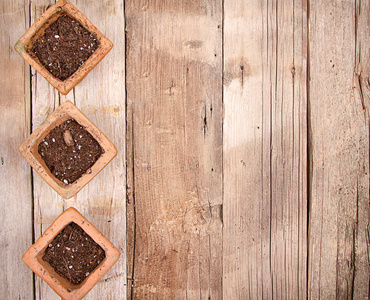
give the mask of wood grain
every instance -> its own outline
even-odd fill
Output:
[[[307,179],[306,74],[307,42],[306,5],[305,1],[226,1],[224,3],[224,153],[224,191],[223,270],[223,299],[301,299],[306,297],[306,285]]]
[[[42,234],[63,211],[64,201],[34,170],[33,172],[34,222],[35,237],[36,241]],[[44,78],[33,69],[31,69],[32,75],[32,79],[31,83],[32,89],[32,132],[61,104],[59,94]],[[60,299],[56,293],[42,280],[35,275],[35,285],[36,291],[35,295],[37,299]],[[30,4],[31,20],[31,25],[45,12],[50,2],[41,0],[39,1],[34,1]]]
[[[77,107],[116,145],[118,153],[108,166],[82,190],[75,198],[76,203],[66,203],[66,206],[74,206],[102,232],[115,246],[121,253],[121,257],[97,285],[88,295],[85,299],[126,299],[126,195],[125,134],[126,130],[125,67],[125,38],[123,0],[101,0],[92,2],[88,0],[79,0],[70,2],[78,7],[99,30],[113,42],[114,46],[108,54],[82,82],[75,88],[74,96]]]
[[[128,216],[128,234],[129,274],[131,286],[130,299],[222,299],[222,185],[222,85],[222,1],[126,1],[127,59],[128,170],[129,211]]]
[[[36,241],[42,234],[54,221],[63,211],[64,200],[33,170],[33,189],[34,211],[34,231]],[[44,120],[60,105],[60,98],[58,92],[39,74],[31,67],[31,79],[32,97],[31,101],[32,115],[32,131],[39,127]],[[56,300],[60,298],[46,283],[37,276],[35,276],[35,295],[37,299],[45,299]],[[45,0],[39,0],[30,2],[30,16],[32,25],[45,11],[50,2]]]
[[[1,24],[0,29],[0,47],[1,51],[0,68],[1,75],[0,80],[0,179],[0,211],[1,233],[0,250],[0,267],[2,271],[0,277],[0,283],[1,299],[26,299],[33,294],[33,277],[26,265],[22,262],[21,258],[33,241],[32,222],[31,169],[18,151],[18,147],[30,133],[30,77],[28,64],[15,52],[13,48],[16,42],[22,35],[28,27],[29,18],[27,1],[16,0],[3,3],[0,7]]]
[[[67,96],[61,95],[14,51],[13,45],[54,0],[4,0],[0,8],[0,73],[0,173],[2,238],[0,243],[1,299],[61,299],[23,264],[21,257],[28,248],[66,208],[74,206],[105,235],[121,252],[122,256],[116,264],[85,299],[369,299],[370,230],[369,226],[370,82],[370,2],[362,0],[299,1],[203,0],[195,1],[71,0],[114,44],[113,49],[93,71]],[[65,201],[34,172],[18,152],[18,147],[62,102],[70,100],[111,139],[118,149],[118,156],[74,198]]]
[[[69,207],[74,207],[111,241],[121,251],[122,257],[85,298],[90,299],[125,299],[126,270],[125,247],[126,242],[125,229],[126,224],[125,211],[125,87],[125,57],[124,28],[115,24],[124,24],[123,1],[109,1],[108,5],[102,1],[71,1],[87,18],[113,42],[114,46],[112,50],[78,86],[66,96],[61,95],[40,75],[33,71],[32,90],[32,116],[34,129],[38,127],[54,109],[68,99],[72,102],[117,146],[118,154],[114,160],[72,199],[66,200],[62,198],[53,190],[35,173],[34,178],[35,222],[36,239],[57,218],[59,214]],[[36,277],[36,299],[60,299],[49,286]],[[32,1],[32,21],[36,20],[46,9],[49,1]]]
[[[369,90],[369,83],[364,80],[369,74],[369,34],[369,5],[362,1],[331,1],[324,4],[319,1],[310,1],[310,106],[311,132],[310,136],[311,152],[310,211],[309,275],[309,288],[308,295],[310,299],[342,299],[346,298],[367,299],[369,294],[368,275],[368,244],[369,199],[369,94],[364,91]]]

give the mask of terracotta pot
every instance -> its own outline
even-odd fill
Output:
[[[15,50],[37,71],[53,86],[61,93],[65,95],[83,79],[104,57],[111,49],[113,46],[112,42],[105,37],[78,9],[68,2],[64,0],[59,0],[46,11],[28,30],[17,42],[15,46]],[[66,14],[77,21],[90,32],[95,34],[100,42],[99,46],[93,54],[81,65],[77,71],[64,81],[62,81],[56,78],[42,65],[37,57],[32,51],[33,45],[37,38],[43,35],[46,29],[62,14]]]
[[[119,259],[120,253],[97,229],[74,208],[69,208],[58,217],[54,222],[43,234],[26,252],[22,258],[24,262],[31,270],[48,284],[58,295],[64,299],[82,299],[117,261]],[[45,251],[48,246],[58,234],[61,231],[72,221],[81,227],[96,243],[100,245],[105,252],[106,257],[88,276],[84,281],[77,285],[73,284],[66,279],[57,274],[51,266],[46,262],[42,260]]]
[[[117,150],[113,143],[109,141],[107,137],[80,111],[69,101],[67,101],[60,106],[29,136],[22,144],[19,148],[20,152],[27,161],[50,186],[61,196],[66,199],[73,197],[76,194],[103,169],[117,154]],[[102,148],[103,152],[94,165],[77,180],[70,184],[66,184],[55,177],[51,172],[38,152],[38,147],[46,135],[53,129],[68,119],[74,119],[88,132],[89,132]]]

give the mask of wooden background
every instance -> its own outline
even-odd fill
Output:
[[[0,252],[0,291],[2,299],[59,299],[53,291],[23,264],[20,257],[65,208],[73,206],[95,225],[122,253],[121,258],[85,299],[369,299],[369,206],[370,2],[365,0],[283,0],[279,1],[225,0],[71,0],[114,44],[114,49],[68,96],[61,96],[13,50],[14,44],[53,1],[49,0],[3,0],[0,6],[0,217],[1,229]],[[66,100],[71,100],[117,145],[119,155],[75,197],[69,200],[62,199],[33,171],[18,152],[18,147],[28,135],[42,123],[53,110]]]

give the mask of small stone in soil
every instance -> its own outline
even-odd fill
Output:
[[[79,226],[74,221],[65,227],[53,240],[46,249],[42,259],[50,264],[57,274],[65,278],[74,284],[79,284],[94,270],[105,257],[105,251]]]
[[[64,140],[67,146],[72,146],[74,145],[74,141],[71,133],[69,130],[65,130],[63,134]]]

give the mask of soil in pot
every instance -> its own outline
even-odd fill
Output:
[[[65,278],[74,284],[79,284],[94,270],[105,257],[105,251],[79,226],[74,221],[65,227],[53,240],[48,246],[42,259],[50,264],[57,274]]]
[[[52,174],[58,179],[66,184],[70,184],[78,179],[90,169],[103,153],[103,150],[99,144],[90,133],[83,128],[80,124],[73,119],[69,119],[64,122],[50,131],[41,142],[38,147],[38,153],[39,153]]]
[[[62,15],[46,29],[44,34],[35,41],[32,50],[45,68],[55,77],[63,81],[72,75],[94,52],[99,46],[99,42],[95,34],[91,33],[87,30],[77,21],[66,15]]]

